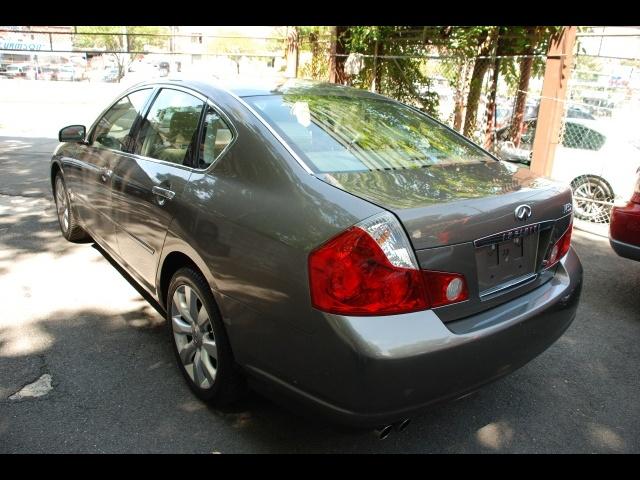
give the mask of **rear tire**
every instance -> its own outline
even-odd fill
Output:
[[[600,177],[588,175],[584,175],[575,179],[571,184],[574,200],[574,215],[579,219],[595,223],[608,223],[610,220],[610,214],[614,199],[614,192],[608,183]]]
[[[90,239],[89,235],[80,226],[76,214],[71,203],[70,199],[62,173],[58,172],[55,177],[54,182],[54,198],[56,207],[56,211],[61,231],[64,237],[70,242],[79,243],[86,241]]]
[[[188,267],[178,269],[171,279],[166,300],[166,315],[168,331],[179,368],[191,390],[201,399],[217,407],[227,406],[237,401],[246,392],[246,383],[234,359],[226,331],[210,288],[202,274]]]

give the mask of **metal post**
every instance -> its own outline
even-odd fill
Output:
[[[550,176],[553,168],[553,163],[556,147],[561,140],[560,134],[565,108],[565,100],[567,92],[567,87],[570,76],[576,38],[576,26],[564,26],[559,36],[552,41],[547,56],[542,91],[532,155],[531,171],[539,175]]]

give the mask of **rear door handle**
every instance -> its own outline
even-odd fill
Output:
[[[173,199],[175,195],[174,191],[157,186],[153,186],[152,189],[153,194],[164,198],[169,200]]]

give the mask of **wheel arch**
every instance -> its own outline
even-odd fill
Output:
[[[209,268],[200,255],[191,247],[185,243],[181,242],[176,239],[171,239],[167,238],[159,263],[156,279],[156,288],[160,304],[165,308],[169,284],[174,273],[182,267],[190,266],[203,275],[213,292],[215,298],[216,282]]]
[[[615,191],[610,181],[603,176],[599,174],[589,173],[585,173],[577,176],[571,180],[570,185],[573,191],[576,183],[579,179],[584,178],[592,178],[604,182],[610,190],[615,197]]]
[[[59,172],[63,174],[64,176],[64,172],[60,161],[56,160],[53,160],[51,164],[50,171],[50,179],[52,191],[54,191],[55,185],[54,187],[55,178],[58,173]]]

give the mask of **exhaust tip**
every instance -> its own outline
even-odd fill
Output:
[[[380,440],[384,440],[385,439],[389,436],[393,429],[394,425],[390,424],[391,425],[386,425],[378,428],[374,430],[374,433],[376,437]]]
[[[396,428],[398,432],[401,432],[407,428],[411,422],[411,420],[412,419],[408,418],[401,421],[396,424]]]

